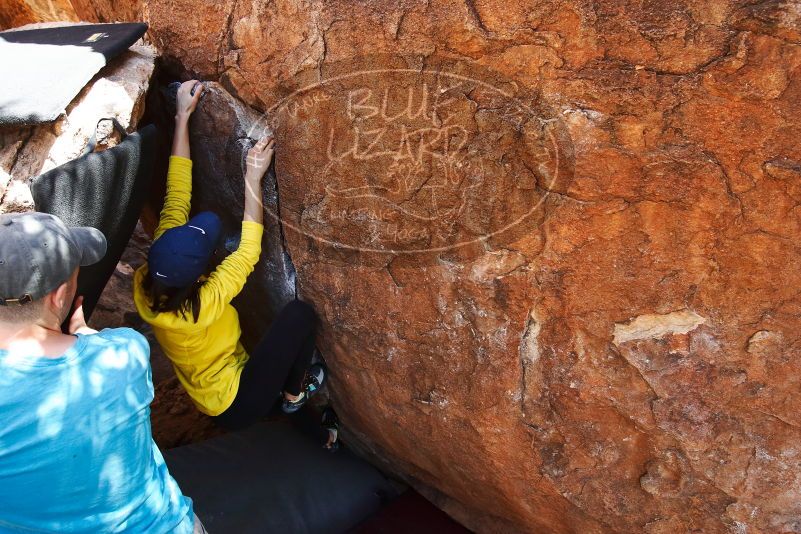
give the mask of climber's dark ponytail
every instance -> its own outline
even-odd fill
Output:
[[[150,307],[153,312],[158,313],[169,312],[180,314],[185,320],[188,312],[192,315],[195,323],[199,320],[200,306],[199,292],[204,282],[198,280],[188,287],[180,288],[169,287],[156,280],[148,273],[143,280],[143,287],[151,303]]]

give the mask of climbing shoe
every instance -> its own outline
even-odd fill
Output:
[[[284,397],[282,404],[282,412],[289,414],[296,412],[313,396],[321,389],[324,383],[326,375],[326,369],[324,365],[320,363],[315,363],[309,367],[305,377],[301,393],[298,399],[294,401],[290,401]]]
[[[324,360],[318,348],[315,346],[312,357],[311,362],[311,364],[315,364],[320,363],[324,365]]]
[[[329,431],[329,437],[333,440],[323,446],[332,453],[339,449],[340,444],[338,439],[339,421],[338,417],[333,409],[329,406],[323,409],[321,425]]]

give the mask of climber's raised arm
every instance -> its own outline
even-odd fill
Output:
[[[255,146],[248,151],[246,162],[246,170],[244,179],[245,185],[245,205],[243,221],[250,221],[263,224],[262,180],[270,165],[273,157],[275,142],[273,136],[266,136],[257,142]]]
[[[187,223],[191,203],[192,171],[192,163],[190,157],[189,134],[189,118],[196,107],[204,88],[197,80],[190,80],[181,84],[177,92],[176,103],[175,129],[167,179],[167,187],[164,205],[162,209],[158,226],[154,235],[154,239],[158,239],[166,230]]]
[[[177,92],[176,99],[176,113],[175,120],[176,122],[171,155],[190,159],[190,152],[188,122],[198,103],[204,89],[204,87],[198,80],[189,80],[181,84]]]
[[[200,298],[206,308],[206,317],[218,317],[229,303],[243,288],[247,278],[253,270],[260,256],[263,227],[262,181],[273,158],[274,146],[274,139],[269,136],[263,138],[252,148],[248,151],[244,181],[245,194],[243,219],[240,242],[237,250],[231,254],[213,271],[200,291]]]

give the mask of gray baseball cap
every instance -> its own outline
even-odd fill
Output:
[[[21,304],[42,298],[70,278],[76,267],[96,264],[105,254],[107,245],[105,237],[99,230],[89,227],[68,227],[56,216],[43,213],[30,212],[0,215],[0,305]]]

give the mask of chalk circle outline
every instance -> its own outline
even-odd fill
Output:
[[[299,234],[325,244],[337,250],[345,249],[365,253],[396,255],[400,254],[413,255],[420,255],[445,252],[487,241],[497,235],[507,232],[520,224],[540,207],[550,194],[552,186],[558,181],[561,163],[559,145],[551,129],[545,129],[554,149],[555,161],[553,177],[544,189],[545,193],[527,212],[504,227],[474,238],[445,246],[424,248],[410,250],[382,249],[351,245],[331,240],[307,231],[283,219],[269,207],[265,208],[269,215],[277,222],[288,227]],[[521,102],[517,98],[487,82],[470,77],[441,70],[436,71],[405,68],[389,68],[385,69],[366,69],[354,71],[311,83],[294,91],[269,107],[247,131],[248,138],[254,139],[272,131],[268,116],[300,95],[331,83],[359,76],[394,73],[406,73],[421,76],[443,76],[477,84],[499,94],[514,103],[531,117],[543,123],[551,122],[555,119],[543,119],[529,106]],[[278,185],[276,176],[276,194],[278,194]],[[262,132],[255,138],[255,132]]]

